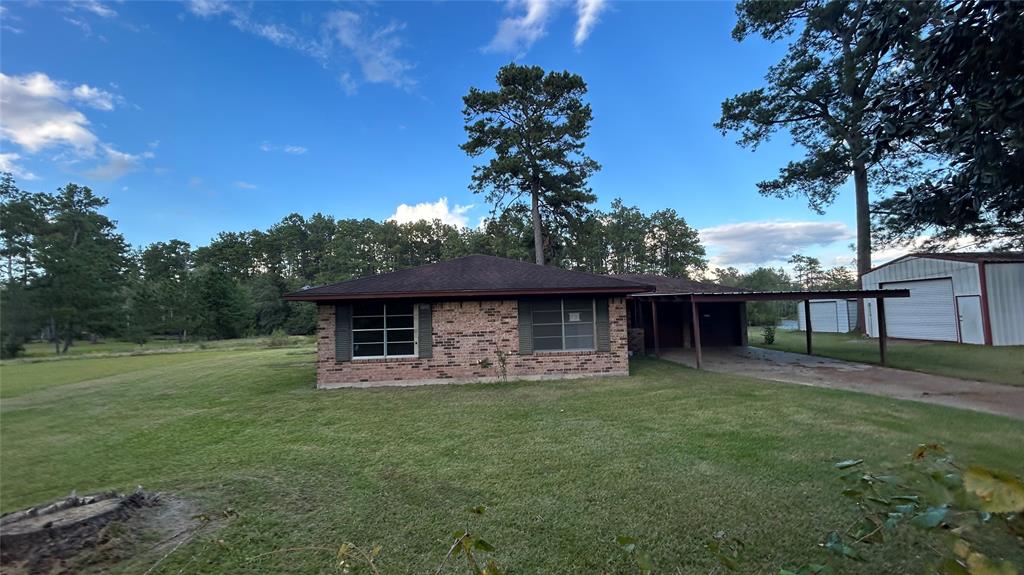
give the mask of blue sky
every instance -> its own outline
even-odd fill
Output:
[[[22,188],[50,191],[70,181],[89,185],[111,200],[107,212],[134,246],[177,237],[202,246],[220,231],[266,228],[293,211],[306,215],[319,211],[341,218],[436,217],[472,226],[489,212],[482,198],[467,191],[473,163],[458,147],[464,140],[460,100],[470,87],[491,88],[497,68],[511,61],[576,72],[586,79],[595,116],[587,150],[604,168],[590,181],[603,209],[616,197],[648,211],[672,206],[701,232],[716,265],[776,264],[794,250],[821,257],[826,265],[849,262],[854,220],[853,198],[846,192],[824,216],[813,213],[803,200],[759,197],[754,184],[801,154],[783,135],[752,153],[712,129],[724,97],[758,86],[766,69],[785,49],[753,39],[737,44],[729,34],[735,20],[732,3],[640,3],[597,0],[385,3],[221,3],[210,0],[190,3],[4,2],[1,39],[0,168],[15,171]]]

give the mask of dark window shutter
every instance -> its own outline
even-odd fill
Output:
[[[532,354],[534,352],[533,341],[532,308],[530,302],[521,300],[518,303],[518,318],[519,352],[520,355]]]
[[[336,362],[350,361],[352,358],[352,306],[349,304],[337,304],[335,307],[335,355]]]
[[[596,338],[596,350],[600,352],[606,352],[611,351],[610,338],[609,307],[609,302],[607,298],[598,298],[596,301],[596,316],[595,320]]]
[[[431,304],[427,303],[422,303],[418,305],[418,358],[432,358],[432,313]]]

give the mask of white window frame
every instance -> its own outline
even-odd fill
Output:
[[[534,328],[538,325],[546,326],[549,325],[561,325],[561,343],[562,347],[559,349],[546,349],[542,350],[536,349],[536,336],[531,334],[531,343],[534,348],[534,353],[554,353],[567,352],[596,351],[597,339],[597,334],[596,325],[597,321],[596,306],[596,298],[591,298],[590,300],[592,311],[592,320],[589,322],[592,327],[592,346],[581,348],[566,348],[566,342],[565,327],[566,323],[565,302],[565,298],[559,298],[560,324],[548,323],[537,323],[533,321],[533,310],[531,310],[531,324]],[[572,299],[583,299],[581,298],[569,298]],[[585,322],[573,322],[576,323],[587,323]]]
[[[377,315],[356,315],[354,305],[352,319],[352,361],[369,360],[419,358],[418,304],[412,304],[413,329],[413,354],[391,355],[387,354],[388,344],[388,331],[394,331],[411,329],[406,327],[392,328],[387,328],[388,304],[384,303],[383,319],[384,317],[384,327],[372,329],[358,329],[354,328],[356,318],[373,317],[382,317]],[[384,354],[372,356],[357,356],[355,351],[356,347],[355,334],[359,332],[377,332],[384,331],[384,341],[382,342]],[[393,314],[394,317],[409,317],[404,314]],[[395,342],[399,343],[409,343],[407,342]]]

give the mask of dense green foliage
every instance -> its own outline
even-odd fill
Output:
[[[479,253],[525,260],[531,259],[532,235],[528,209],[511,209],[479,228],[459,228],[436,221],[407,223],[336,218],[317,213],[308,218],[293,213],[266,230],[220,233],[209,245],[196,248],[176,238],[130,252],[110,220],[100,212],[107,202],[89,189],[70,184],[56,195],[22,192],[10,177],[4,178],[0,206],[0,247],[5,260],[2,289],[4,356],[16,355],[30,337],[61,337],[60,351],[66,352],[74,337],[85,335],[114,335],[141,344],[156,336],[213,339],[283,331],[290,334],[311,334],[315,326],[315,308],[311,304],[282,301],[281,295],[305,286],[334,282]],[[608,214],[588,209],[576,226],[548,227],[549,263],[567,268],[602,273],[656,273],[677,276],[700,276],[706,267],[705,253],[696,232],[672,208],[646,214],[615,199]]]
[[[832,463],[847,458],[870,458],[876,467],[901,462],[918,443],[940,442],[966,462],[1024,474],[1019,446],[1024,439],[1023,422],[978,413],[852,393],[768,382],[698,371],[655,360],[634,362],[633,377],[391,389],[315,391],[312,346],[297,348],[199,352],[96,359],[76,358],[1,364],[0,440],[4,448],[0,479],[3,512],[79,492],[142,487],[197,501],[207,516],[223,518],[174,551],[151,573],[326,573],[336,567],[335,553],[282,549],[352,543],[364,549],[383,547],[377,563],[384,574],[433,573],[449,548],[451,532],[466,523],[466,507],[488,507],[470,526],[496,549],[487,556],[514,573],[625,573],[631,570],[616,537],[629,534],[660,572],[714,573],[717,563],[704,546],[719,529],[747,543],[743,573],[776,573],[782,567],[819,560],[819,535],[859,519],[840,495]],[[935,538],[926,533],[864,550],[865,562],[851,562],[841,573],[916,573]],[[144,573],[170,548],[147,544],[118,563],[93,565],[95,572]],[[989,556],[1024,561],[1020,547],[992,550]],[[465,563],[451,561],[443,573],[465,573]]]
[[[473,158],[491,153],[489,161],[474,168],[471,190],[485,194],[496,215],[515,205],[521,205],[529,199],[535,263],[545,264],[545,252],[551,253],[550,246],[545,249],[544,221],[550,226],[576,226],[585,215],[586,207],[597,199],[587,185],[589,177],[600,168],[599,164],[584,153],[585,140],[589,133],[592,116],[590,105],[582,101],[588,88],[582,77],[568,72],[545,72],[542,68],[511,63],[499,69],[496,79],[498,90],[488,91],[472,88],[464,98],[463,113],[468,140],[460,147]]]
[[[904,66],[896,84],[877,95],[883,116],[875,128],[876,154],[883,154],[896,147],[913,145],[940,158],[929,171],[928,178],[914,186],[904,187],[875,206],[883,238],[892,241],[929,233],[939,242],[969,235],[977,241],[992,241],[1009,248],[1024,249],[1024,55],[1024,5],[1014,1],[977,2],[959,0],[945,4],[930,20],[922,38],[902,44],[899,55]]]

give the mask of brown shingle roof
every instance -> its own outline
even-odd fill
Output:
[[[715,283],[688,279],[671,277],[652,274],[613,274],[608,277],[655,286],[655,293],[721,293],[744,292],[749,291],[742,288],[733,287]]]
[[[453,297],[544,294],[590,293],[622,294],[649,291],[652,287],[644,283],[490,256],[482,255],[471,255],[443,262],[301,290],[284,295],[284,299],[302,301],[384,298],[417,297]]]

